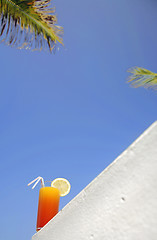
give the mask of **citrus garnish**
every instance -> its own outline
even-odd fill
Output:
[[[61,197],[66,196],[70,191],[71,186],[68,180],[67,180],[63,178],[58,178],[54,179],[51,183],[51,187],[57,188],[59,190],[60,194]]]

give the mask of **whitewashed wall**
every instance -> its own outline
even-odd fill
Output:
[[[52,220],[41,230],[33,236],[32,240],[157,240],[157,122],[156,122],[148,129],[106,169],[95,179],[75,198]]]

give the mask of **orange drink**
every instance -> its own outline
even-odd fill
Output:
[[[57,214],[59,209],[59,205],[60,197],[66,196],[69,192],[71,187],[69,181],[64,178],[58,178],[54,179],[51,183],[51,187],[45,187],[44,179],[43,178],[39,176],[29,183],[28,184],[29,187],[33,182],[34,184],[32,188],[33,190],[37,184],[41,181],[41,186],[42,186],[39,192],[38,212],[37,217],[37,221],[36,230],[38,231],[43,227]]]
[[[36,230],[38,231],[47,223],[57,214],[59,209],[60,193],[58,189],[53,187],[42,187],[39,192],[38,212],[37,217],[37,223]]]

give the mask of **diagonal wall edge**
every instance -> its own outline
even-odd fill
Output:
[[[81,192],[41,230],[32,237],[32,240],[115,240],[157,240],[157,120],[129,147],[108,167],[99,175]]]

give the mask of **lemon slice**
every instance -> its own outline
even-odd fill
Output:
[[[68,180],[67,180],[63,178],[58,178],[54,179],[51,183],[51,187],[57,188],[59,190],[60,194],[61,197],[66,196],[70,191],[71,186]]]

